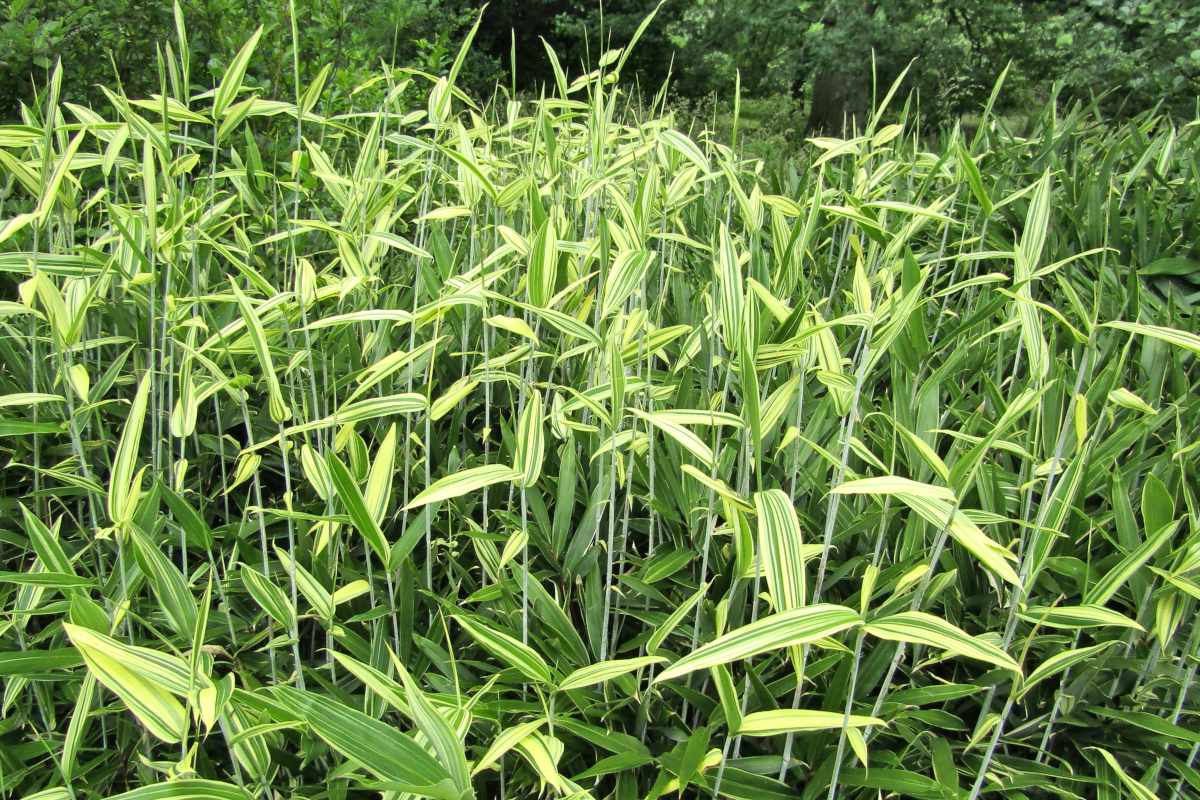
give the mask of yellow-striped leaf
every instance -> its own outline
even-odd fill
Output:
[[[519,480],[524,474],[502,464],[492,464],[466,469],[444,477],[436,481],[415,497],[406,507],[411,510],[432,503],[461,496],[496,483]]]
[[[514,472],[520,473],[519,484],[524,487],[532,487],[539,478],[544,458],[544,437],[543,406],[540,393],[536,389],[531,391],[520,417],[516,433],[514,465]]]
[[[501,632],[494,627],[475,622],[462,615],[452,615],[455,620],[485,649],[532,680],[548,685],[552,682],[550,668],[543,658],[533,649],[514,638]]]
[[[655,683],[672,679],[694,671],[747,658],[767,651],[804,644],[830,637],[862,623],[859,613],[846,607],[832,604],[819,604],[767,616],[724,635],[681,658],[655,678]]]
[[[139,662],[117,657],[104,640],[109,638],[92,630],[63,622],[63,628],[83,657],[91,673],[107,688],[114,692],[151,734],[165,742],[172,743],[179,742],[187,724],[187,716],[183,706],[171,693],[140,668]]]
[[[786,611],[802,607],[805,603],[806,585],[801,547],[803,543],[799,521],[790,499],[782,490],[774,489],[753,495],[758,518],[758,540],[759,554],[772,604],[776,611]]]
[[[863,629],[867,633],[881,639],[918,644],[938,648],[954,654],[990,663],[1021,675],[1019,664],[1000,648],[978,637],[972,636],[956,626],[934,615],[918,611],[907,611],[869,622]]]
[[[775,709],[747,714],[737,730],[737,734],[749,736],[769,736],[792,732],[807,732],[827,730],[841,730],[844,725],[849,728],[859,728],[871,726],[881,726],[886,724],[883,720],[870,716],[851,715],[848,717],[840,712],[800,709]]]
[[[151,383],[149,371],[141,379],[123,429],[111,470],[107,500],[107,510],[111,521],[118,525],[130,521],[140,492],[134,481],[140,485],[140,475],[136,476],[134,472],[138,449],[144,422]]]
[[[660,663],[668,659],[660,656],[643,656],[634,658],[611,660],[605,661],[579,668],[568,675],[559,685],[559,690],[566,691],[602,683],[614,678],[656,663]]]

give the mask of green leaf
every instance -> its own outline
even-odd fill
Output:
[[[1021,699],[1039,683],[1076,665],[1087,661],[1102,651],[1117,643],[1115,639],[1092,646],[1069,650],[1054,654],[1036,667],[1023,681],[1017,694],[1017,700]]]
[[[392,424],[380,445],[371,466],[363,496],[364,504],[377,525],[382,525],[387,514],[387,508],[391,493],[395,462],[396,442],[396,426]]]
[[[961,139],[956,141],[956,154],[959,165],[967,180],[968,185],[980,206],[985,217],[990,216],[992,209],[992,202],[984,185],[980,170]]]
[[[681,469],[684,473],[711,490],[718,496],[729,502],[736,508],[743,511],[750,512],[755,509],[740,495],[736,492],[724,481],[720,478],[714,478],[690,464],[684,464]]]
[[[515,334],[531,340],[535,345],[539,344],[539,339],[531,327],[522,319],[515,317],[498,315],[485,318],[484,322],[489,325]]]
[[[184,577],[177,567],[135,526],[130,526],[129,535],[138,564],[147,578],[155,596],[175,631],[182,636],[190,636],[195,628],[197,613],[196,603]]]
[[[741,272],[738,259],[727,227],[723,222],[719,229],[719,239],[716,251],[717,261],[714,271],[716,275],[719,292],[719,301],[718,306],[722,337],[726,349],[732,353],[735,349],[740,330],[744,297]]]
[[[831,491],[835,494],[858,494],[904,496],[938,499],[950,502],[955,500],[954,493],[948,488],[922,483],[898,476],[882,476],[848,481],[841,484]]]
[[[1144,785],[1127,774],[1116,759],[1108,750],[1098,747],[1090,747],[1086,749],[1099,753],[1106,763],[1117,775],[1121,783],[1135,800],[1157,800],[1157,796]]]
[[[708,584],[703,584],[690,597],[671,612],[667,619],[655,629],[646,642],[646,653],[655,655],[666,639],[703,598],[708,588]]]
[[[1047,235],[1050,209],[1051,179],[1048,170],[1035,186],[1016,252],[1014,279],[1017,284],[1014,301],[1028,360],[1030,373],[1040,383],[1047,375],[1050,368],[1050,354],[1039,316],[1038,307],[1034,304],[1031,285],[1041,257]]]
[[[1088,590],[1083,599],[1085,605],[1103,606],[1118,592],[1128,579],[1136,573],[1162,547],[1171,539],[1178,527],[1178,522],[1169,522],[1146,538],[1139,546],[1129,553]]]
[[[0,396],[0,408],[18,407],[22,408],[47,403],[62,403],[67,399],[57,394],[24,392],[8,394]]]
[[[213,546],[213,534],[196,509],[181,495],[176,492],[169,486],[162,484],[162,496],[171,512],[173,519],[184,531],[190,543],[207,550]]]
[[[656,255],[652,252],[644,250],[625,250],[619,252],[611,265],[605,278],[601,316],[607,318],[622,308],[626,301],[641,284]]]
[[[389,566],[390,551],[385,537],[378,523],[368,507],[356,481],[347,468],[333,452],[328,452],[326,458],[326,462],[332,483],[338,497],[356,529],[385,567]]]
[[[47,650],[40,649],[0,652],[0,677],[31,677],[43,675],[58,670],[72,669],[83,663],[81,653],[73,648],[65,647]]]
[[[685,744],[679,762],[677,773],[678,790],[681,796],[694,780],[708,751],[711,731],[707,726],[701,726],[692,731]]]
[[[406,791],[437,797],[458,797],[454,791],[447,793],[436,788],[443,783],[452,784],[449,774],[430,754],[413,739],[389,725],[322,695],[284,686],[277,686],[271,689],[272,697],[290,712],[304,721],[313,732],[341,755],[385,781],[392,781],[407,787]]]
[[[314,576],[280,547],[276,546],[274,550],[278,558],[290,575],[294,576],[296,587],[312,607],[317,616],[323,621],[332,619],[337,604],[334,598]]]
[[[505,728],[497,735],[492,744],[484,754],[476,763],[471,774],[475,775],[493,765],[506,753],[522,741],[537,731],[547,721],[543,718],[539,718],[513,726]]]
[[[903,769],[874,767],[870,769],[848,768],[842,770],[839,777],[839,785],[844,787],[876,790],[892,796],[917,798],[917,800],[944,800],[945,795],[940,784],[924,775]]]
[[[1200,744],[1200,732],[1171,722],[1158,715],[1142,711],[1131,711],[1098,706],[1089,708],[1089,712],[1101,717],[1123,723],[1148,731],[1157,735],[1187,742],[1193,745]],[[1109,641],[1106,645],[1114,643]]]
[[[78,767],[77,757],[88,730],[97,682],[95,675],[89,672],[81,684],[64,739],[61,760],[63,780],[70,783]]]
[[[77,576],[72,573],[38,572],[23,573],[6,571],[0,571],[0,583],[19,585],[49,587],[61,589],[69,589],[89,587],[95,584],[93,580]]]
[[[1008,562],[1017,560],[1015,555],[992,540],[961,510],[948,501],[923,494],[901,492],[894,495],[935,527],[947,526],[947,531],[951,538],[974,556],[986,567],[1013,585],[1020,585],[1019,576]]]
[[[1168,256],[1156,260],[1139,268],[1138,273],[1144,276],[1157,276],[1190,277],[1200,280],[1200,262],[1184,256]]]
[[[445,768],[459,793],[466,797],[474,797],[463,744],[448,723],[434,708],[416,682],[393,652],[389,651],[392,663],[404,684],[412,718],[431,745],[438,759]]]
[[[537,231],[532,242],[527,277],[527,288],[530,304],[539,307],[547,307],[552,296],[557,281],[558,263],[558,236],[554,223],[554,216],[552,212]]]
[[[398,394],[362,400],[344,405],[330,418],[288,430],[310,430],[344,424],[354,424],[393,415],[418,413],[429,407],[425,396],[417,393],[402,393]]]
[[[1038,625],[1059,628],[1077,629],[1107,626],[1115,626],[1143,630],[1139,623],[1117,612],[1098,605],[1082,605],[1078,606],[1030,606],[1022,613],[1018,613],[1021,619]]]
[[[59,540],[57,531],[48,527],[23,504],[20,504],[25,531],[36,554],[44,567],[49,571],[74,576],[75,571]]]
[[[731,733],[739,730],[743,719],[738,691],[731,672],[727,665],[722,664],[712,667],[710,671],[718,696],[726,725]]]
[[[337,661],[374,693],[398,711],[411,718],[412,712],[404,691],[396,682],[375,668],[356,660],[345,654],[335,651],[332,655]]]
[[[667,417],[654,413],[647,413],[637,409],[630,409],[632,414],[652,425],[655,429],[663,432],[703,464],[709,468],[713,466],[714,456],[712,450],[700,437],[680,424]],[[691,465],[684,465],[685,470]]]
[[[698,146],[684,134],[673,129],[664,129],[658,133],[658,138],[670,148],[678,153],[698,167],[705,174],[712,172],[712,168],[708,160]]]
[[[269,410],[271,419],[277,423],[287,422],[292,416],[291,410],[285,401],[271,357],[265,331],[257,311],[252,307],[248,299],[231,278],[229,283],[237,302],[246,325],[246,329],[257,357],[262,374],[267,383],[269,399]],[[252,40],[257,42],[258,32]]]

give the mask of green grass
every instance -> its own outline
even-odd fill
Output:
[[[269,101],[242,84],[257,33],[213,92],[190,87],[183,25],[162,66],[163,95],[86,109],[60,98],[55,81],[0,138],[0,510],[0,796],[52,798],[310,797],[596,797],[1197,797],[1198,425],[1195,245],[1200,127],[1150,115],[1109,127],[1089,108],[1044,109],[1018,137],[984,111],[975,132],[922,141],[900,99],[887,97],[859,136],[810,141],[796,158],[765,163],[623,100],[619,54],[592,75],[568,75],[540,102],[477,104],[444,79],[404,71],[380,77],[395,88],[385,106],[326,116],[319,82]],[[415,88],[428,93],[427,105],[403,106]]]

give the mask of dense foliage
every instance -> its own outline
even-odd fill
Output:
[[[914,60],[902,90],[920,97],[921,127],[938,127],[979,109],[999,74],[1012,62],[1001,110],[1024,114],[1058,91],[1065,100],[1098,101],[1106,114],[1126,117],[1157,107],[1187,119],[1194,117],[1200,86],[1200,6],[1191,0],[894,0],[662,0],[656,23],[626,68],[627,78],[651,94],[670,76],[672,100],[689,105],[712,95],[728,97],[739,77],[744,95],[794,109],[797,142],[806,128],[840,133],[846,114],[864,122],[874,88],[886,87]],[[172,35],[170,4],[135,0],[0,0],[0,116],[11,118],[37,82],[44,83],[57,57],[65,59],[65,99],[104,103],[99,87],[119,80],[133,97],[159,91],[154,45]],[[296,0],[302,76],[307,83],[325,63],[334,65],[334,82],[321,104],[330,113],[376,105],[378,96],[350,98],[350,90],[377,74],[382,63],[443,71],[479,6],[474,0]],[[552,43],[565,67],[592,66],[612,43],[627,41],[651,6],[643,0],[492,0],[461,79],[477,96],[489,96],[497,84],[534,94],[553,83],[552,65],[542,40]],[[290,93],[292,42],[286,4],[249,0],[180,0],[189,21],[196,81],[203,86],[219,77],[249,29],[266,28],[246,84],[270,98]]]
[[[0,795],[41,800],[290,797],[714,797],[1197,797],[1200,532],[1196,314],[1200,125],[1149,112],[1109,127],[1089,104],[1047,105],[1021,137],[985,108],[974,131],[923,140],[902,94],[887,94],[853,139],[813,138],[796,160],[766,164],[629,99],[626,51],[612,51],[591,74],[555,69],[545,100],[477,105],[460,87],[466,47],[438,79],[421,70],[382,73],[375,102],[334,116],[320,109],[337,76],[291,64],[292,92],[269,99],[248,81],[264,38],[254,32],[208,89],[182,23],[161,71],[165,93],[135,97],[112,83],[95,109],[64,99],[59,72],[0,140],[0,682]]]

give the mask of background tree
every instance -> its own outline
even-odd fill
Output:
[[[999,110],[1020,115],[1056,92],[1065,99],[1095,99],[1104,113],[1122,118],[1159,105],[1178,115],[1192,114],[1200,88],[1200,5],[1186,0],[888,0],[665,0],[625,71],[650,96],[670,77],[671,99],[691,105],[708,96],[727,96],[739,72],[744,97],[764,99],[805,119],[801,130],[837,130],[869,105],[873,85],[887,85],[911,63],[904,89],[915,93],[924,126],[938,127],[979,109],[1005,65],[1012,64]],[[96,84],[114,79],[136,96],[157,90],[154,44],[170,37],[173,24],[170,3],[133,0],[0,0],[0,116],[13,119],[58,55],[65,59],[66,97],[103,103]],[[324,102],[336,105],[385,63],[439,71],[448,64],[452,43],[472,23],[480,5],[472,0],[297,0],[305,78],[327,63],[335,65],[333,90]],[[576,75],[615,42],[627,41],[650,8],[640,0],[492,0],[461,80],[470,90],[485,96],[499,85],[534,94],[554,79],[542,40],[552,43],[565,67]],[[290,74],[291,46],[286,0],[181,0],[201,68],[196,81],[220,74],[248,30],[264,25],[263,40],[248,79],[268,94]]]

